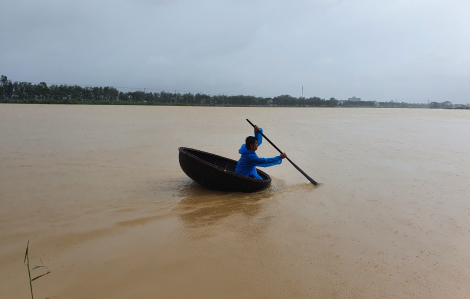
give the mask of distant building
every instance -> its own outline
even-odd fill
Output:
[[[361,101],[361,98],[356,98],[354,95],[352,98],[348,98],[348,101]]]

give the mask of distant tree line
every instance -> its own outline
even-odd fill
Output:
[[[44,82],[34,84],[27,82],[12,82],[2,74],[0,86],[0,103],[31,103],[54,104],[113,104],[124,105],[128,104],[151,105],[170,105],[245,106],[267,106],[290,107],[371,107],[404,108],[448,108],[444,103],[419,104],[399,103],[395,102],[355,101],[339,101],[332,97],[328,100],[317,97],[306,98],[302,97],[297,98],[289,95],[283,95],[272,98],[238,95],[233,96],[223,95],[214,95],[186,93],[154,92],[135,91],[131,92],[123,92],[113,87],[84,87],[76,85],[48,85]]]
[[[441,103],[435,102],[431,102],[430,104],[430,108],[431,108],[440,109],[438,108],[444,109],[448,109],[453,108],[453,106],[452,102],[448,101],[446,101]]]
[[[420,103],[410,103],[391,101],[387,101],[389,102],[379,102],[377,103],[377,107],[386,108],[429,108],[429,106],[428,104]]]
[[[75,85],[71,86],[67,85],[52,85],[48,86],[45,82],[34,84],[26,82],[11,82],[7,77],[2,75],[0,89],[0,101],[4,103],[49,103],[72,104],[148,104],[179,105],[238,106],[282,106],[295,107],[318,106],[333,107],[338,105],[338,101],[333,98],[326,100],[318,97],[304,98],[297,98],[287,95],[269,98],[241,95],[230,96],[226,95],[214,95],[186,93],[172,93],[163,91],[159,92],[145,92],[141,91],[129,92],[122,92],[113,87],[83,87]]]

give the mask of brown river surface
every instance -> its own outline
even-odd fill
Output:
[[[431,298],[470,298],[470,111],[413,109],[256,108],[36,105],[0,104],[0,298],[30,298],[27,268],[22,264],[28,239],[30,255],[40,257],[51,273],[33,282],[35,299],[56,296],[62,298]],[[321,185],[315,188],[285,159],[281,165],[263,169],[274,179],[269,188],[253,194],[220,192],[204,189],[186,176],[178,164],[178,147],[186,146],[237,159],[240,146],[253,131],[246,118],[263,128],[265,134],[301,168]],[[266,140],[257,152],[261,158],[279,155]],[[42,267],[32,272],[40,275]]]

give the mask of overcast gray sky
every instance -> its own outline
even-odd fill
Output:
[[[18,81],[125,87],[138,87],[218,94],[239,94],[269,97],[285,94],[300,97],[304,85],[304,96],[343,99],[354,96],[367,100],[384,101],[395,100],[408,102],[449,101],[456,103],[470,103],[470,0],[437,1],[433,0],[290,0],[252,1],[242,0],[226,1],[204,0],[84,0],[80,1],[50,0],[0,0],[0,73],[13,81]]]

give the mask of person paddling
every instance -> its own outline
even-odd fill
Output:
[[[246,143],[242,145],[239,151],[241,155],[236,168],[235,173],[250,177],[261,180],[263,180],[263,178],[257,174],[256,166],[264,167],[268,167],[276,165],[281,164],[283,159],[288,156],[284,153],[278,156],[271,158],[259,158],[255,152],[262,143],[262,136],[259,132],[263,133],[262,128],[258,128],[258,126],[254,127],[255,132],[255,136],[250,136],[246,138]]]

